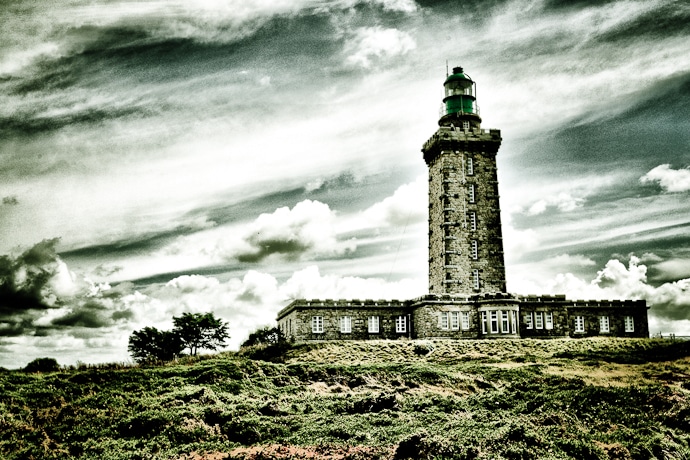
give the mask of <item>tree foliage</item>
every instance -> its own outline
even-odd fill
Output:
[[[287,341],[282,331],[277,327],[264,326],[251,333],[250,334],[247,340],[244,341],[241,346],[244,347],[259,345],[272,345]]]
[[[200,349],[205,349],[214,351],[224,345],[225,340],[229,338],[228,328],[228,324],[217,318],[211,313],[200,314],[200,313],[184,313],[179,317],[173,317],[173,321],[174,327],[173,331],[179,338],[184,348],[188,348],[191,356],[196,356]]]
[[[182,342],[175,331],[161,331],[153,327],[145,327],[144,329],[133,332],[129,339],[128,350],[136,362],[141,362],[170,361],[178,356],[184,348]]]
[[[60,367],[56,359],[52,358],[37,358],[27,364],[27,365],[23,370],[30,373],[41,373],[54,372],[60,370]]]

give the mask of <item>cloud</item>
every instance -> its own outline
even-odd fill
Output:
[[[52,330],[68,327],[98,328],[113,325],[120,320],[127,318],[129,314],[123,306],[114,301],[119,296],[108,293],[110,286],[105,284],[94,284],[89,280],[72,272],[57,254],[55,248],[59,240],[53,239],[40,242],[16,257],[5,255],[0,258],[0,336],[15,336],[23,334],[50,334]]]
[[[416,44],[411,35],[406,32],[393,28],[386,29],[379,26],[373,27],[365,27],[357,29],[352,37],[346,45],[346,52],[349,54],[346,60],[348,64],[368,69],[378,62],[384,61],[404,55],[416,48]]]
[[[653,263],[652,267],[657,272],[654,278],[659,279],[673,279],[690,278],[690,258],[684,258],[676,257],[668,260],[650,259]]]
[[[548,207],[554,207],[563,212],[570,212],[584,205],[585,199],[580,197],[573,197],[570,193],[562,192],[544,199],[540,199],[534,203],[526,210],[526,214],[533,216],[534,215],[538,215],[544,213]]]
[[[368,226],[405,226],[416,223],[426,221],[427,217],[428,201],[428,182],[425,175],[419,177],[413,182],[400,186],[392,195],[373,205],[363,212],[362,218]]]
[[[627,266],[618,259],[610,259],[590,282],[571,273],[560,273],[553,278],[543,282],[541,287],[544,292],[560,294],[565,294],[571,299],[645,299],[650,307],[649,315],[657,320],[662,321],[690,320],[690,278],[664,283],[658,286],[649,285],[647,278],[647,267],[641,263],[638,257],[631,255]]]
[[[2,198],[2,204],[5,205],[10,205],[14,206],[19,204],[19,201],[16,195],[11,195],[10,196],[6,196]]]
[[[279,255],[288,260],[297,260],[304,257],[340,254],[352,248],[352,243],[342,243],[337,240],[334,224],[336,214],[325,204],[317,201],[305,200],[295,205],[292,209],[285,207],[279,208],[271,214],[263,214],[250,226],[243,239],[247,248],[234,255],[242,262],[259,262],[273,255]]]
[[[406,279],[394,282],[388,282],[380,278],[365,278],[350,276],[322,275],[317,266],[310,266],[293,274],[281,287],[281,292],[290,299],[302,298],[313,299],[317,298],[382,299],[401,299],[412,298],[421,295],[425,292],[426,286],[424,281]]]
[[[642,184],[653,183],[657,183],[664,191],[672,193],[683,192],[690,190],[690,168],[684,168],[676,170],[672,169],[669,164],[662,164],[652,169],[639,179]]]

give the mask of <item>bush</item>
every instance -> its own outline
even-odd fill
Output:
[[[286,353],[292,348],[292,344],[287,339],[280,329],[276,327],[271,328],[267,326],[256,330],[250,334],[248,339],[242,344],[240,353],[250,359],[272,362],[283,362]]]
[[[55,372],[60,370],[60,367],[56,359],[52,358],[37,358],[32,361],[24,368],[24,372],[35,373],[42,373]]]

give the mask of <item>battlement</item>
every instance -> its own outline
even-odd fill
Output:
[[[496,129],[486,129],[474,128],[465,130],[459,127],[449,126],[451,127],[443,126],[423,144],[422,152],[430,151],[443,143],[454,142],[469,142],[485,141],[497,142],[500,146],[500,141],[502,140],[500,130]]]
[[[408,300],[388,300],[380,299],[376,300],[370,299],[297,299],[278,312],[277,319],[279,320],[287,315],[296,309],[308,309],[331,308],[338,309],[353,308],[357,309],[366,308],[403,308],[408,307],[412,302]]]

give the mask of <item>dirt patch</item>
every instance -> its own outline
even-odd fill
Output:
[[[294,446],[268,445],[266,446],[259,446],[238,448],[230,451],[227,457],[202,457],[197,460],[214,460],[221,458],[236,460],[299,459],[324,460],[363,460],[367,459],[378,460],[390,459],[393,455],[393,448],[388,448],[357,446],[308,446],[306,447]]]

